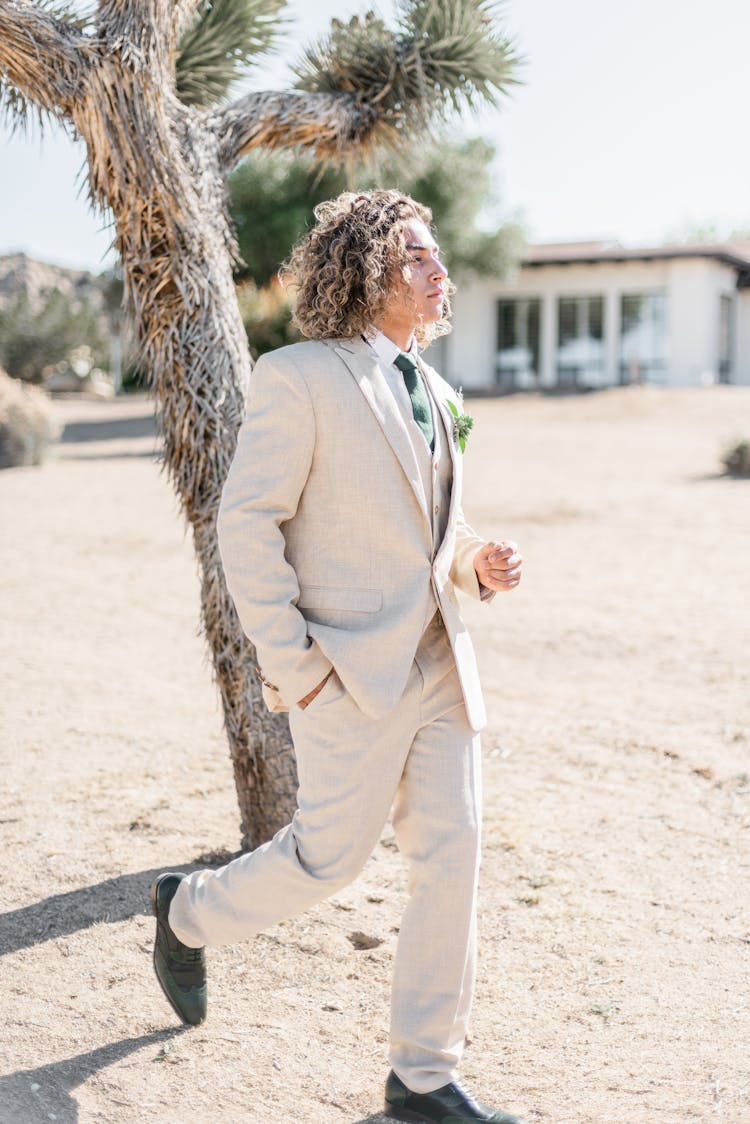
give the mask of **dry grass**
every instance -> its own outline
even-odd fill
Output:
[[[522,589],[493,607],[467,606],[487,689],[490,725],[486,735],[486,845],[482,881],[482,954],[473,1035],[463,1072],[483,1097],[545,1124],[746,1124],[750,1114],[747,1050],[750,925],[747,903],[750,756],[746,589],[750,534],[748,482],[720,475],[717,453],[750,403],[750,391],[720,388],[670,393],[636,388],[577,399],[472,402],[476,423],[467,452],[467,512],[486,534],[511,534],[522,542],[528,571]],[[246,944],[211,955],[210,1022],[198,1030],[179,1032],[151,974],[147,887],[153,872],[238,845],[238,818],[218,705],[197,633],[198,591],[193,559],[168,488],[151,459],[143,402],[59,403],[78,424],[54,463],[0,474],[2,588],[0,837],[4,859],[0,932],[4,1005],[0,1106],[1,1124],[78,1121],[82,1124],[276,1124],[376,1124],[384,1075],[389,981],[405,873],[387,833],[359,881],[337,899]]]

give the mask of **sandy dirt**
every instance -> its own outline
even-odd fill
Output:
[[[730,388],[670,392],[633,387],[579,398],[516,398],[471,403],[476,422],[466,455],[466,512],[483,534],[518,538],[527,562],[523,586],[490,607],[466,605],[486,686],[490,724],[485,736],[485,852],[481,888],[481,961],[473,1030],[462,1073],[484,1100],[546,1124],[747,1124],[750,1120],[750,847],[750,482],[722,478],[717,458],[723,439],[750,432],[750,390]],[[0,1121],[4,1124],[149,1124],[381,1124],[390,972],[405,889],[405,870],[387,831],[360,879],[336,899],[245,944],[210,953],[210,1019],[200,1029],[180,1030],[152,975],[148,887],[155,873],[238,848],[238,816],[217,699],[199,632],[196,566],[169,487],[158,471],[148,402],[135,397],[106,404],[71,400],[56,404],[66,430],[56,454],[45,466],[0,473],[0,760],[0,909]]]

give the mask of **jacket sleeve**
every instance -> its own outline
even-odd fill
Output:
[[[491,601],[495,595],[495,591],[490,590],[479,583],[473,564],[473,559],[480,548],[485,545],[485,540],[481,539],[466,522],[462,509],[459,507],[456,523],[456,540],[450,572],[450,578],[454,585],[473,598],[485,602]]]
[[[245,420],[240,430],[236,452],[225,483],[218,518],[218,540],[227,583],[244,631],[255,645],[264,678],[275,686],[288,706],[294,706],[328,674],[332,665],[308,635],[305,620],[297,606],[300,591],[297,576],[286,558],[283,524],[294,516],[311,467],[315,440],[315,416],[307,385],[290,356],[277,353],[259,358],[251,377]]]

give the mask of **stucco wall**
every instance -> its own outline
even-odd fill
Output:
[[[719,382],[719,354],[720,298],[723,293],[736,301],[735,270],[721,263],[708,260],[694,259],[670,261],[669,298],[670,332],[670,381],[673,385],[692,386]],[[735,303],[734,311],[736,319],[737,308]]]
[[[454,297],[454,330],[445,345],[445,372],[450,381],[468,388],[494,386],[497,336],[497,300],[509,297],[539,297],[541,301],[541,386],[556,385],[557,301],[560,296],[603,296],[605,304],[605,381],[610,385],[619,383],[620,343],[620,311],[622,294],[667,293],[668,366],[665,381],[668,385],[696,385],[718,379],[720,294],[728,294],[734,302],[734,364],[730,381],[750,383],[750,294],[737,292],[735,270],[708,257],[557,266],[527,267],[505,282],[487,279],[462,286]]]
[[[750,385],[750,289],[745,289],[737,292],[737,298],[734,336],[735,346],[735,369],[736,377],[731,380],[743,385]]]

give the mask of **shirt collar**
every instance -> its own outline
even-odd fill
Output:
[[[373,327],[366,333],[366,340],[375,352],[379,360],[386,366],[392,365],[398,355],[402,354],[401,349],[380,330]],[[415,338],[412,336],[411,346],[404,354],[408,355],[416,362],[418,350]]]

